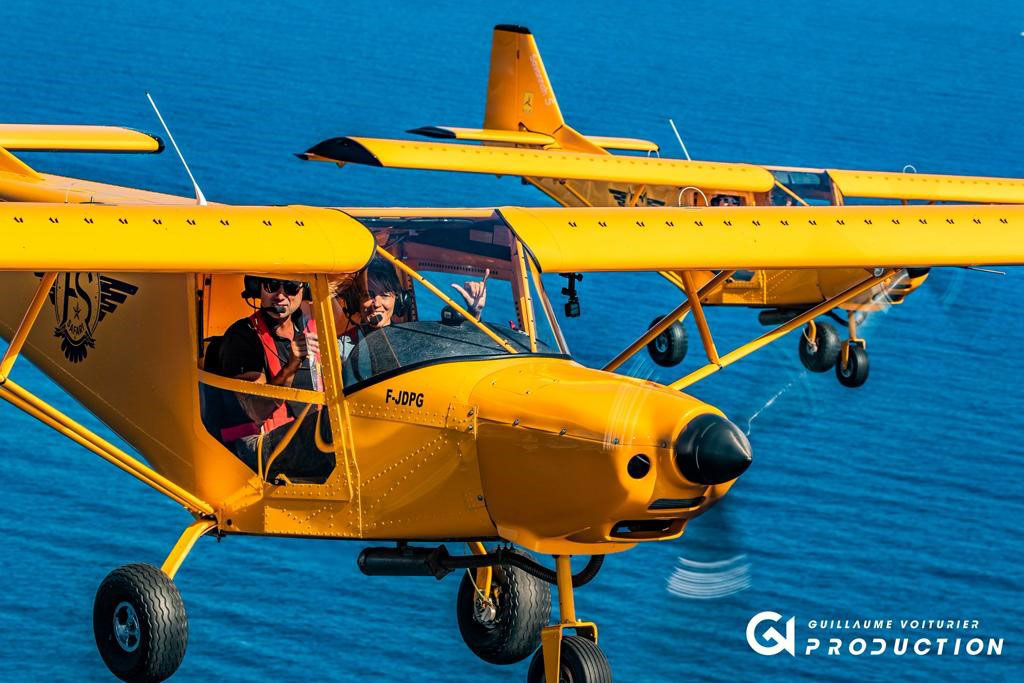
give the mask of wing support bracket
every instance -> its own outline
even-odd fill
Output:
[[[726,270],[719,273],[697,291],[695,298],[687,297],[687,299],[642,335],[628,347],[602,368],[605,371],[612,372],[617,369],[627,360],[666,330],[677,320],[690,311],[693,301],[707,296],[721,286],[736,271]]]
[[[880,275],[868,278],[837,295],[811,308],[775,329],[721,357],[717,363],[711,363],[666,386],[675,390],[681,390],[701,380],[773,342],[817,317],[830,311],[836,307],[891,278],[895,273],[896,269],[887,269]]]

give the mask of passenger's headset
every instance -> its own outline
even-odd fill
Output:
[[[244,286],[241,296],[246,299],[260,299],[262,292],[262,282],[277,278],[267,278],[249,275],[245,275],[243,280]],[[307,283],[303,283],[302,288],[302,293],[303,301],[312,302],[311,290]]]
[[[343,291],[342,301],[344,314],[349,317],[361,312],[362,306],[362,300],[365,296],[367,291],[366,282],[368,275],[362,273],[363,282],[358,285],[354,283]],[[394,290],[395,300],[393,316],[405,317],[412,309],[412,291],[398,286]]]

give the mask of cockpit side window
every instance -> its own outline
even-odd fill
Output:
[[[323,483],[335,466],[328,421],[322,409],[322,371],[317,330],[311,314],[308,282],[281,277],[208,275],[197,281],[197,309],[200,326],[199,385],[201,418],[208,432],[239,459],[269,481],[281,480]]]

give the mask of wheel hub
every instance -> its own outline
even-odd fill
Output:
[[[496,606],[493,600],[489,600],[485,601],[477,597],[474,602],[474,617],[478,623],[485,625],[493,624],[497,616],[497,611]]]
[[[141,630],[138,617],[133,605],[126,601],[122,601],[115,608],[113,616],[113,623],[115,640],[124,651],[129,653],[133,652],[139,647],[141,640]]]
[[[668,342],[666,336],[663,334],[655,338],[655,349],[660,353],[665,353],[668,348]]]

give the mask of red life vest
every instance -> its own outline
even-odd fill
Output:
[[[295,418],[288,414],[287,403],[283,401],[269,417],[261,422],[248,422],[221,429],[221,440],[225,443],[230,443],[240,438],[267,432],[292,422]],[[257,311],[249,319],[259,338],[263,351],[269,378],[280,373],[282,368],[281,361],[278,355],[274,337],[270,331],[262,315]],[[318,392],[323,389],[322,380],[318,371],[320,359],[318,352],[313,356],[310,367],[314,388]],[[308,319],[304,329],[305,333],[316,334],[316,325],[314,319]]]

